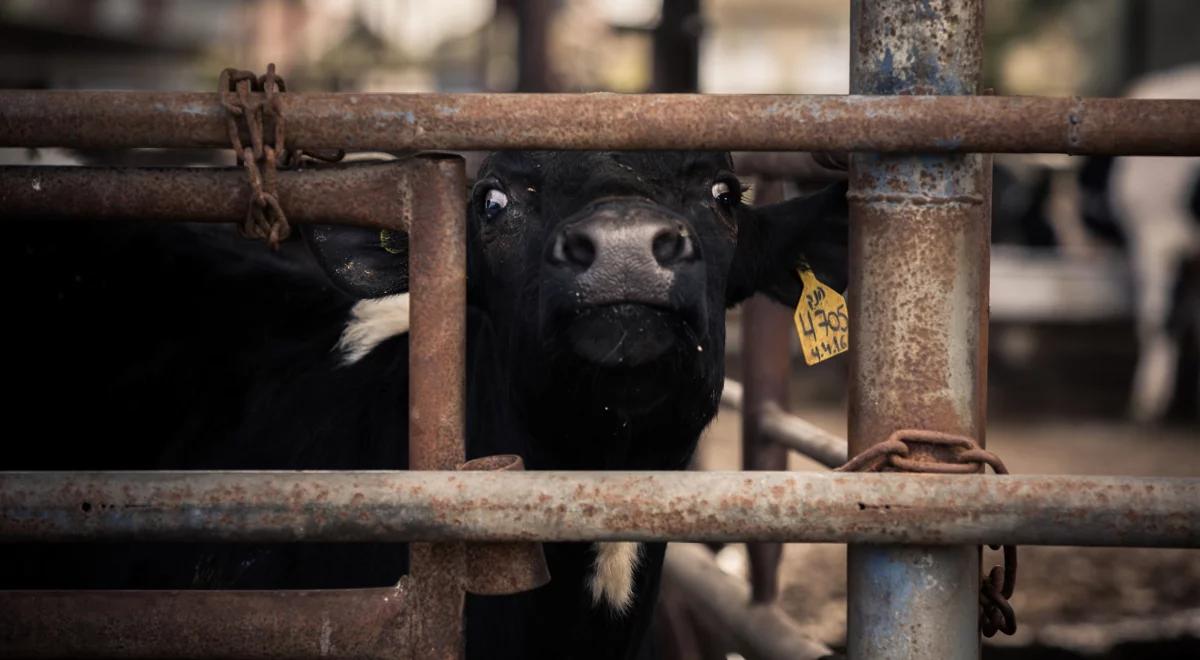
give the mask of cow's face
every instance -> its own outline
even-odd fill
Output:
[[[662,361],[691,361],[719,355],[726,282],[735,250],[742,191],[726,155],[699,153],[500,152],[485,161],[472,191],[470,232],[475,239],[473,273],[480,280],[475,301],[497,320],[497,325],[536,337],[543,350],[581,363],[575,367],[625,371]]]
[[[523,412],[528,419],[556,406],[573,422],[543,431],[560,435],[583,428],[616,435],[630,428],[677,429],[692,442],[715,412],[723,377],[725,309],[759,290],[793,306],[803,289],[795,268],[806,261],[826,283],[844,289],[845,248],[844,189],[836,189],[762,209],[743,204],[742,187],[727,153],[685,152],[497,152],[482,164],[469,200],[469,303],[486,317],[492,343],[507,363],[508,391],[539,412]],[[376,282],[397,258],[384,240],[369,238],[350,258],[335,261],[370,270]],[[390,291],[369,290],[372,297]]]

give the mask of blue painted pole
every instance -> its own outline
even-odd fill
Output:
[[[982,154],[894,155],[854,153],[850,171],[851,271],[850,281],[851,363],[849,446],[852,457],[904,427],[944,431],[984,441],[989,233],[989,179]],[[980,650],[978,626],[979,550],[974,546],[850,546],[848,553],[848,654],[852,660],[978,659]],[[977,95],[981,71],[983,0],[852,0],[851,93],[879,95]],[[937,448],[914,448],[915,458],[931,461],[945,460]]]

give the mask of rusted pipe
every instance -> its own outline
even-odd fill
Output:
[[[550,577],[542,546],[536,542],[514,543],[475,543],[466,545],[466,569],[465,590],[470,593],[484,595],[498,595],[518,593],[543,586],[549,582]],[[498,455],[474,459],[458,467],[459,471],[524,471],[523,459],[515,455]]]
[[[415,223],[410,233],[411,322],[409,352],[409,466],[411,470],[454,470],[465,458],[466,263],[466,179],[463,160],[455,155],[420,159],[427,194],[413,197]],[[463,619],[464,592],[468,579],[465,548],[461,543],[417,544],[410,545],[410,562],[416,604],[423,616],[413,621],[415,657],[451,660],[463,657]]]
[[[482,150],[503,149],[704,149],[763,151],[988,152],[1044,152],[1085,154],[1200,155],[1200,101],[1018,97],[923,96],[834,96],[647,94],[387,94],[281,93],[289,145],[294,148],[398,151],[416,149]],[[135,147],[228,147],[224,110],[215,93],[119,91],[9,91],[0,91],[0,147],[130,148]]]
[[[230,657],[255,658],[413,658],[407,617],[413,615],[407,577],[395,588],[315,591],[0,591],[0,657],[34,657],[89,658],[93,657],[194,658]]]
[[[313,542],[671,540],[971,544],[1006,542],[1025,544],[1200,547],[1200,479],[1026,475],[1008,476],[801,472],[505,472],[378,471],[333,473],[317,472],[0,472],[0,542],[123,540],[182,541]]]
[[[829,468],[836,468],[847,461],[848,445],[846,440],[794,415],[790,414],[776,406],[768,405],[762,409],[760,421],[761,432],[766,439],[799,453]]]
[[[0,167],[0,217],[11,220],[44,218],[200,222],[239,222],[245,217],[251,191],[243,168],[163,168],[33,167]],[[397,161],[341,164],[278,172],[278,195],[290,221],[300,223],[352,224],[368,227],[406,229],[412,209],[406,207],[400,189],[423,190],[426,183],[419,159]]]
[[[760,417],[760,429],[764,438],[799,453],[828,467],[835,468],[847,461],[848,446],[846,440],[782,409],[778,406],[767,403],[762,407]],[[721,400],[721,405],[732,410],[743,411],[744,390],[741,383],[730,379],[725,379]]]
[[[729,634],[736,646],[733,650],[752,660],[815,660],[834,654],[828,647],[804,635],[797,624],[774,603],[759,603],[752,600],[750,590],[743,580],[724,573],[717,565],[710,552],[701,546],[686,544],[671,544],[667,549],[663,579],[673,581],[688,597],[688,604],[705,612],[707,619],[716,620]]]
[[[786,406],[791,355],[790,344],[792,331],[789,311],[761,294],[753,297],[743,305],[742,324],[743,335],[742,367],[744,391],[743,411],[741,419],[742,466],[745,471],[780,470],[787,470],[787,449],[766,440],[760,431],[762,411],[766,405]],[[776,598],[778,590],[778,569],[783,547],[777,543],[748,543],[747,547],[752,600],[756,603],[768,603]],[[760,178],[756,204],[769,204],[783,201],[782,182]]]
[[[977,154],[931,155],[889,155],[855,153],[850,166],[850,346],[849,454],[853,457],[905,427],[965,435],[984,445],[986,385],[986,345],[990,202],[983,157]],[[977,547],[852,545],[848,551],[847,653],[850,660],[952,658],[963,660],[979,659],[979,552]],[[857,94],[882,94],[967,105],[979,89],[983,49],[983,0],[853,0],[851,6],[851,91]],[[1063,107],[1068,152],[1086,137],[1079,131],[1092,128],[1080,106]],[[1018,143],[1041,129],[1032,114],[1008,126],[1011,142]],[[929,447],[917,459],[944,460],[948,452]],[[974,494],[960,493],[950,505],[970,506]]]

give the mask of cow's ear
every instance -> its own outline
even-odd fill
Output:
[[[837,291],[846,290],[848,275],[848,213],[845,183],[838,183],[812,194],[767,206],[748,209],[739,222],[737,245],[727,293],[727,304],[733,306],[756,292],[763,292],[784,305],[796,306],[803,288],[797,269],[810,268],[819,280]]]
[[[331,225],[305,225],[301,230],[307,244],[326,273],[337,286],[357,298],[375,298],[408,291],[408,237],[406,233],[393,230]]]

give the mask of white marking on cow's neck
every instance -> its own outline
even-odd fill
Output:
[[[604,542],[593,544],[596,555],[588,585],[594,605],[599,606],[603,603],[618,615],[624,615],[632,604],[634,597],[634,577],[640,558],[641,544],[636,542]]]
[[[352,307],[349,320],[334,349],[342,353],[342,363],[347,366],[354,364],[381,343],[391,338],[408,332],[410,320],[409,309],[409,293],[403,293],[379,298],[361,300]]]

